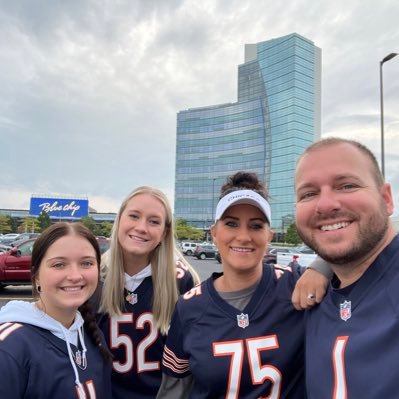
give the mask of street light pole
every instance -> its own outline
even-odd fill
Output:
[[[381,124],[381,171],[384,178],[385,176],[385,160],[384,139],[384,118],[383,97],[383,64],[398,55],[397,53],[391,53],[385,57],[381,62],[380,60],[380,110],[381,116],[380,114]]]

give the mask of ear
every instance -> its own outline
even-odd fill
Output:
[[[389,183],[385,183],[381,188],[380,192],[385,203],[388,215],[392,215],[394,211],[394,203],[392,193],[391,186]]]
[[[210,228],[210,230],[213,242],[217,245],[216,228],[216,224],[213,224]]]
[[[273,230],[269,229],[268,240],[270,242],[271,242],[274,236],[275,232]]]

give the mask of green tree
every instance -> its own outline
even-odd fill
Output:
[[[112,236],[111,235],[113,224],[113,223],[105,221],[100,223],[99,223],[97,227],[98,235],[108,237]]]
[[[36,223],[38,227],[38,231],[41,232],[51,225],[51,221],[50,217],[48,213],[44,211],[42,211],[39,215],[36,221]]]
[[[11,226],[9,222],[10,222],[10,218],[4,215],[0,215],[0,232],[3,234],[10,233],[11,231]]]
[[[18,232],[22,233],[25,232],[32,232],[39,231],[39,227],[37,223],[35,218],[31,217],[25,217],[22,223],[18,228]]]
[[[9,220],[9,225],[11,228],[11,233],[15,233],[18,232],[19,220],[18,218],[7,216]]]
[[[93,217],[89,216],[85,216],[80,219],[80,222],[85,226],[95,235],[97,235],[97,228],[96,223]]]
[[[176,229],[176,233],[178,240],[203,240],[205,234],[203,230],[198,229],[191,226],[183,219],[178,219],[175,221]]]
[[[285,236],[285,242],[292,244],[297,245],[302,242],[301,238],[299,237],[295,223],[292,223],[288,228],[286,233]]]

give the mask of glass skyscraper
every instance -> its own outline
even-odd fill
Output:
[[[241,170],[256,172],[265,183],[271,196],[272,218],[272,227],[277,231],[284,231],[293,220],[295,199],[294,195],[293,182],[296,160],[306,147],[320,137],[321,125],[321,50],[309,40],[294,33],[283,37],[245,46],[245,63],[238,67],[238,102],[191,109],[180,111],[177,116],[176,172],[175,179],[175,217],[184,219],[193,226],[207,228],[213,222],[214,210],[219,198],[220,188],[227,176]]]

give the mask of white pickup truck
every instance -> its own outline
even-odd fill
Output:
[[[286,252],[280,252],[278,253],[277,254],[277,264],[283,266],[288,266],[291,262],[295,260],[298,262],[300,266],[305,267],[309,266],[317,256],[316,254],[310,254],[295,252],[297,253],[290,252],[284,253]]]

